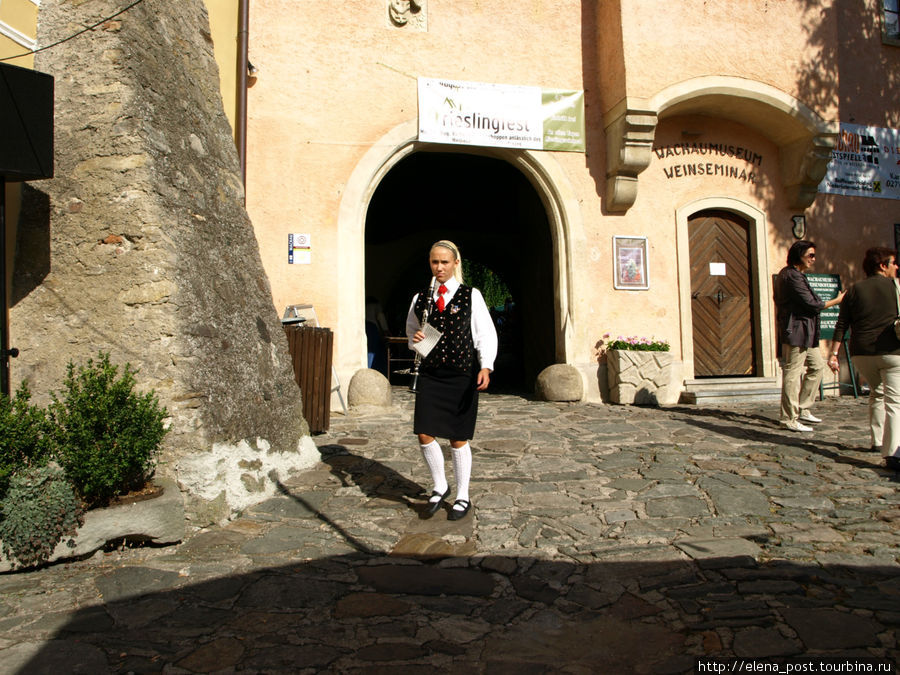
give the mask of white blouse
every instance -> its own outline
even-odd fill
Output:
[[[493,371],[494,363],[497,354],[498,340],[494,324],[485,301],[479,289],[472,287],[471,330],[475,347],[481,368]],[[419,293],[413,297],[409,310],[406,323],[406,332],[411,350],[413,336],[420,328],[419,321],[414,310]],[[458,280],[452,277],[444,284],[448,290],[444,295],[445,302],[448,306],[460,285]],[[437,290],[439,284],[435,283],[435,288],[433,300],[437,300],[439,294]]]

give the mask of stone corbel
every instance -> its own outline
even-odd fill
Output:
[[[625,212],[634,204],[637,195],[638,175],[649,166],[658,118],[655,112],[625,106],[625,110],[615,115],[605,128],[607,152],[607,166],[606,209],[611,212]]]
[[[837,142],[838,131],[821,131],[798,141],[782,146],[780,153],[781,157],[781,170],[786,194],[791,207],[800,210],[807,208],[813,203],[818,191],[818,185],[825,176],[827,165],[831,158],[831,153]]]

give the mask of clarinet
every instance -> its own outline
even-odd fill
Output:
[[[420,365],[422,358],[420,354],[416,352],[413,369],[411,373],[412,377],[409,390],[417,394],[417,384],[419,373]],[[420,325],[421,330],[427,322],[428,318],[429,310],[433,300],[436,278],[433,277],[429,289],[428,301],[425,305],[423,312],[422,320]]]

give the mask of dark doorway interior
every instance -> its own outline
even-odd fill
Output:
[[[545,209],[535,189],[521,173],[503,160],[463,153],[417,152],[400,161],[380,183],[368,208],[365,231],[366,297],[381,304],[390,334],[402,337],[409,304],[413,294],[427,285],[431,277],[427,261],[429,245],[443,237],[458,244],[462,257],[487,267],[505,283],[512,295],[512,306],[491,308],[499,324],[501,345],[491,389],[531,389],[538,372],[555,361],[554,295],[555,289],[549,224]],[[394,376],[391,382],[402,383],[402,376]]]

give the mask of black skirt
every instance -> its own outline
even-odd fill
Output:
[[[427,435],[457,441],[473,439],[477,415],[478,397],[476,371],[467,373],[445,368],[421,372],[418,379],[414,420],[414,433]]]

